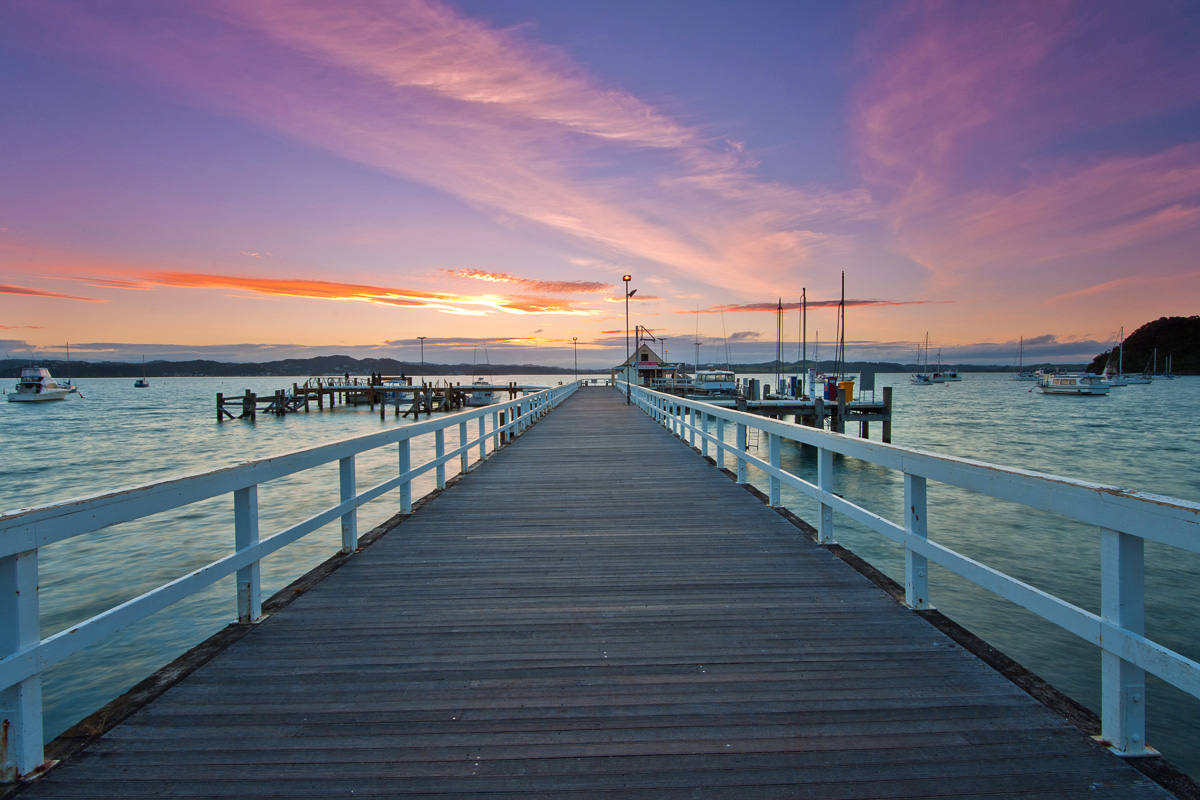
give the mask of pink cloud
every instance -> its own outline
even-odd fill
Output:
[[[26,287],[11,285],[0,285],[0,294],[17,295],[22,296],[55,299],[64,299],[87,302],[104,302],[98,299],[47,291]]]
[[[330,5],[316,0],[228,2],[199,5],[166,4],[144,7],[136,16],[122,17],[85,2],[26,3],[30,14],[44,19],[56,34],[182,94],[191,102],[254,121],[345,157],[447,192],[516,227],[533,226],[600,252],[657,262],[674,272],[739,291],[763,291],[836,239],[838,223],[871,214],[871,200],[864,191],[807,191],[765,181],[754,172],[754,162],[737,149],[681,124],[634,97],[591,78],[558,51],[527,40],[517,31],[490,29],[433,0],[358,0]],[[609,169],[633,153],[649,166],[636,174]]]
[[[1058,289],[1054,276],[1082,273],[1091,281],[1099,258],[1133,247],[1153,247],[1181,254],[1194,251],[1200,226],[1200,146],[1189,143],[1125,152],[1103,136],[1107,125],[1162,126],[1155,114],[1187,107],[1200,99],[1200,54],[1174,22],[1175,11],[1165,6],[1153,8],[1038,0],[1003,4],[911,2],[895,7],[861,43],[866,75],[854,91],[851,127],[864,179],[884,202],[883,212],[900,252],[928,269],[931,289],[992,286],[1010,276],[1020,276],[1023,292]]]

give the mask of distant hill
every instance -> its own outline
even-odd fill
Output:
[[[207,360],[175,361],[150,361],[145,364],[146,377],[251,377],[340,375],[347,373],[358,376],[376,373],[392,376],[403,374],[410,376],[475,375],[575,375],[575,369],[525,364],[498,364],[487,366],[475,364],[444,364],[403,362],[392,359],[358,359],[341,354],[303,359],[290,359],[267,362],[230,363]],[[70,361],[69,370],[66,361],[39,359],[37,365],[47,367],[55,377],[65,378],[68,374],[73,378],[106,377],[128,378],[141,377],[143,373],[142,363]],[[30,364],[28,360],[10,359],[0,363],[0,377],[16,378],[21,368]],[[602,371],[580,369],[579,374],[595,374]]]
[[[1172,359],[1172,373],[1177,374],[1200,374],[1200,316],[1185,317],[1163,317],[1142,326],[1126,337],[1124,345],[1123,368],[1126,373],[1140,373],[1152,369],[1156,350],[1159,371],[1165,370],[1165,360],[1169,355]],[[1098,374],[1102,373],[1111,355],[1114,360],[1119,357],[1120,346],[1097,356],[1089,366],[1088,371]]]

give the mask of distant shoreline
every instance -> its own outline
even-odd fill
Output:
[[[42,359],[35,363],[59,377],[84,378],[140,378],[144,375],[149,378],[190,377],[283,377],[335,375],[349,374],[358,376],[374,374],[391,375],[461,376],[466,375],[610,375],[611,368],[580,368],[525,364],[493,364],[485,367],[477,364],[448,364],[399,362],[392,359],[356,359],[345,356],[324,356],[308,359],[295,359],[267,362],[222,362],[203,360],[174,361],[154,360],[143,365],[139,362],[93,362],[58,359]],[[860,373],[865,370],[881,373],[903,373],[919,371],[918,365],[889,362],[849,362],[842,365],[843,373]],[[772,363],[754,363],[734,364],[729,368],[741,374],[797,373],[801,369],[798,361],[779,365]],[[943,364],[941,368],[976,373],[1016,373],[1017,367],[1008,365]],[[10,359],[0,362],[0,378],[17,379],[22,368],[31,365],[29,359]],[[1085,369],[1085,364],[1046,364],[1025,364],[1023,369],[1051,369],[1077,371]],[[821,361],[821,368],[832,369],[832,362]]]

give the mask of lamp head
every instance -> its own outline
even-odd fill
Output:
[[[628,282],[632,279],[632,275],[624,275],[622,279],[623,281]]]

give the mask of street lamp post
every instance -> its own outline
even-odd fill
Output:
[[[578,337],[573,337],[574,355],[575,381],[578,382],[578,370],[577,347],[577,343]]]
[[[627,404],[631,404],[632,358],[632,353],[630,349],[629,338],[629,299],[637,290],[629,291],[629,283],[632,279],[631,275],[624,275],[623,280],[625,283],[625,310],[626,314],[625,325],[627,352],[626,380],[627,384]]]
[[[421,380],[423,386],[425,382],[424,369],[423,342],[427,337],[423,336],[416,337],[420,340],[420,346],[421,374]]]

